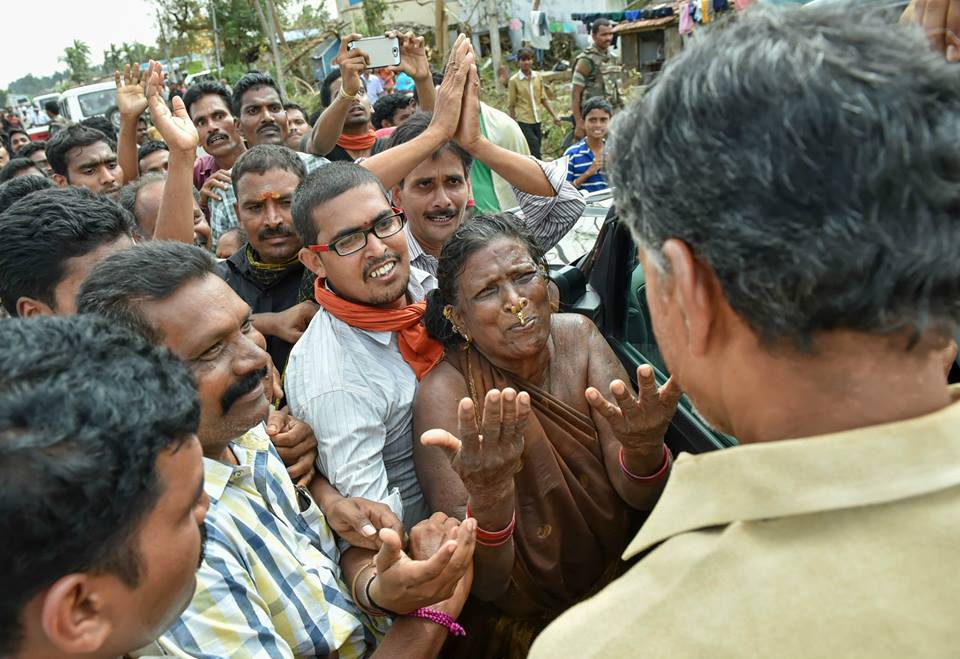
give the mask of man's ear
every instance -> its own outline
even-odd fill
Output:
[[[669,265],[669,276],[672,280],[674,302],[682,313],[687,333],[687,340],[691,356],[702,356],[717,331],[722,305],[726,304],[721,288],[715,274],[711,268],[696,257],[689,245],[677,239],[670,239],[665,242],[662,248],[662,253]]]
[[[326,272],[320,255],[310,250],[306,247],[302,247],[298,253],[298,257],[300,261],[306,268],[312,272],[319,278],[326,279]]]
[[[88,574],[77,573],[64,576],[58,580],[44,593],[38,596],[43,597],[40,609],[41,627],[48,641],[66,655],[86,655],[101,652],[113,631],[113,624],[106,616],[102,593],[97,591],[97,579],[92,579]]]
[[[69,183],[66,177],[62,175],[57,173],[53,173],[52,179],[55,184],[60,187],[69,187]]]
[[[25,296],[19,298],[16,303],[16,308],[17,316],[21,318],[26,318],[34,316],[52,316],[56,315],[55,311],[47,304],[38,300]]]
[[[391,202],[394,207],[401,208],[403,207],[402,204],[403,189],[398,185],[396,185],[391,188]]]

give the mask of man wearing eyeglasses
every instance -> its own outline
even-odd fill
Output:
[[[314,291],[321,308],[289,355],[285,387],[290,408],[314,428],[318,441],[319,467],[340,493],[364,492],[370,499],[387,504],[409,529],[430,514],[420,489],[412,458],[412,404],[418,376],[433,363],[416,349],[426,337],[419,335],[425,289],[436,286],[432,275],[410,266],[402,211],[391,206],[381,181],[368,170],[354,163],[336,162],[324,168],[322,175],[308,175],[298,190],[293,209],[294,221],[306,247],[299,254],[305,266],[318,276]]]
[[[313,294],[321,307],[291,352],[285,376],[285,390],[291,412],[311,425],[318,440],[318,467],[340,492],[385,503],[410,528],[429,515],[413,466],[412,408],[417,379],[440,355],[424,349],[431,344],[420,321],[425,308],[425,291],[436,286],[434,276],[411,266],[402,212],[390,204],[386,191],[452,139],[459,123],[468,75],[476,76],[470,42],[461,35],[455,43],[444,82],[437,90],[436,107],[428,127],[418,137],[358,164],[337,161],[306,177],[297,189],[292,209],[293,222],[304,246],[300,251],[300,261],[317,276]]]

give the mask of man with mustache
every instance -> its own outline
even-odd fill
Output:
[[[239,134],[250,148],[263,144],[285,145],[288,135],[288,121],[282,94],[278,84],[268,75],[255,70],[243,76],[234,86],[231,98],[231,108]],[[237,195],[232,185],[222,186],[218,199],[211,198],[209,206],[211,227],[215,244],[221,234],[228,229],[240,225],[236,213]],[[308,172],[329,163],[326,158],[305,153],[297,152]]]
[[[209,81],[202,81],[190,87],[183,98],[185,108],[199,135],[199,144],[206,153],[196,159],[193,171],[193,182],[196,189],[200,191],[202,208],[209,214],[208,205],[210,200],[220,200],[219,191],[230,186],[229,172],[238,158],[246,149],[230,108],[230,94],[222,85]]]
[[[201,249],[173,241],[154,241],[104,259],[86,281],[77,301],[81,312],[101,314],[165,346],[187,363],[195,378],[200,402],[199,438],[204,457],[205,490],[210,500],[206,521],[209,537],[207,556],[198,573],[197,592],[187,610],[147,653],[222,657],[365,656],[376,647],[386,656],[433,657],[446,637],[447,628],[430,620],[453,622],[469,592],[475,521],[460,523],[441,515],[410,531],[409,555],[402,550],[402,527],[383,505],[340,498],[322,512],[310,495],[330,500],[313,482],[310,490],[295,488],[262,425],[269,408],[262,382],[269,360],[251,320],[251,309],[214,273],[215,259]],[[350,525],[342,526],[335,509],[352,503],[369,514],[370,534],[378,534],[379,551],[370,536],[364,545],[340,549],[334,529],[348,542],[357,542]],[[384,615],[388,610],[398,615],[392,623]],[[419,608],[433,606],[434,614]]]
[[[238,198],[235,208],[240,227],[247,236],[247,242],[227,260],[218,264],[217,272],[252,309],[254,326],[267,337],[267,348],[277,369],[283,373],[290,351],[317,310],[312,291],[313,279],[297,257],[302,244],[295,230],[291,213],[294,191],[306,175],[306,168],[295,152],[283,146],[262,143],[245,152],[233,167],[232,182]]]
[[[0,324],[0,478],[3,484],[0,511],[0,581],[3,585],[3,604],[0,608],[0,656],[14,658],[39,657],[78,657],[112,659],[150,643],[175,621],[194,596],[197,567],[203,556],[204,519],[209,502],[204,491],[201,449],[196,435],[199,413],[196,388],[186,367],[166,350],[156,348],[136,334],[98,317],[13,319]]]

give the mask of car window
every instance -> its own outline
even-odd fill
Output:
[[[77,99],[84,117],[89,117],[97,115],[106,114],[107,112],[115,102],[116,94],[115,90],[108,89],[99,91],[91,92],[78,96]]]
[[[670,374],[655,337],[646,296],[646,286],[644,270],[640,263],[636,263],[630,274],[630,280],[626,293],[626,324],[624,336],[628,346],[636,351],[638,358],[646,361],[658,371],[661,376],[657,379],[662,382]],[[736,444],[736,439],[707,427],[704,422],[703,430],[713,435],[720,446],[731,446]],[[689,399],[685,395],[679,403],[699,419]]]

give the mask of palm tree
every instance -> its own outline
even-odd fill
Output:
[[[89,60],[91,52],[89,46],[85,43],[79,40],[75,39],[72,46],[67,46],[60,60],[67,64],[70,72],[70,81],[77,84],[81,84],[86,81],[90,74],[90,62]]]

